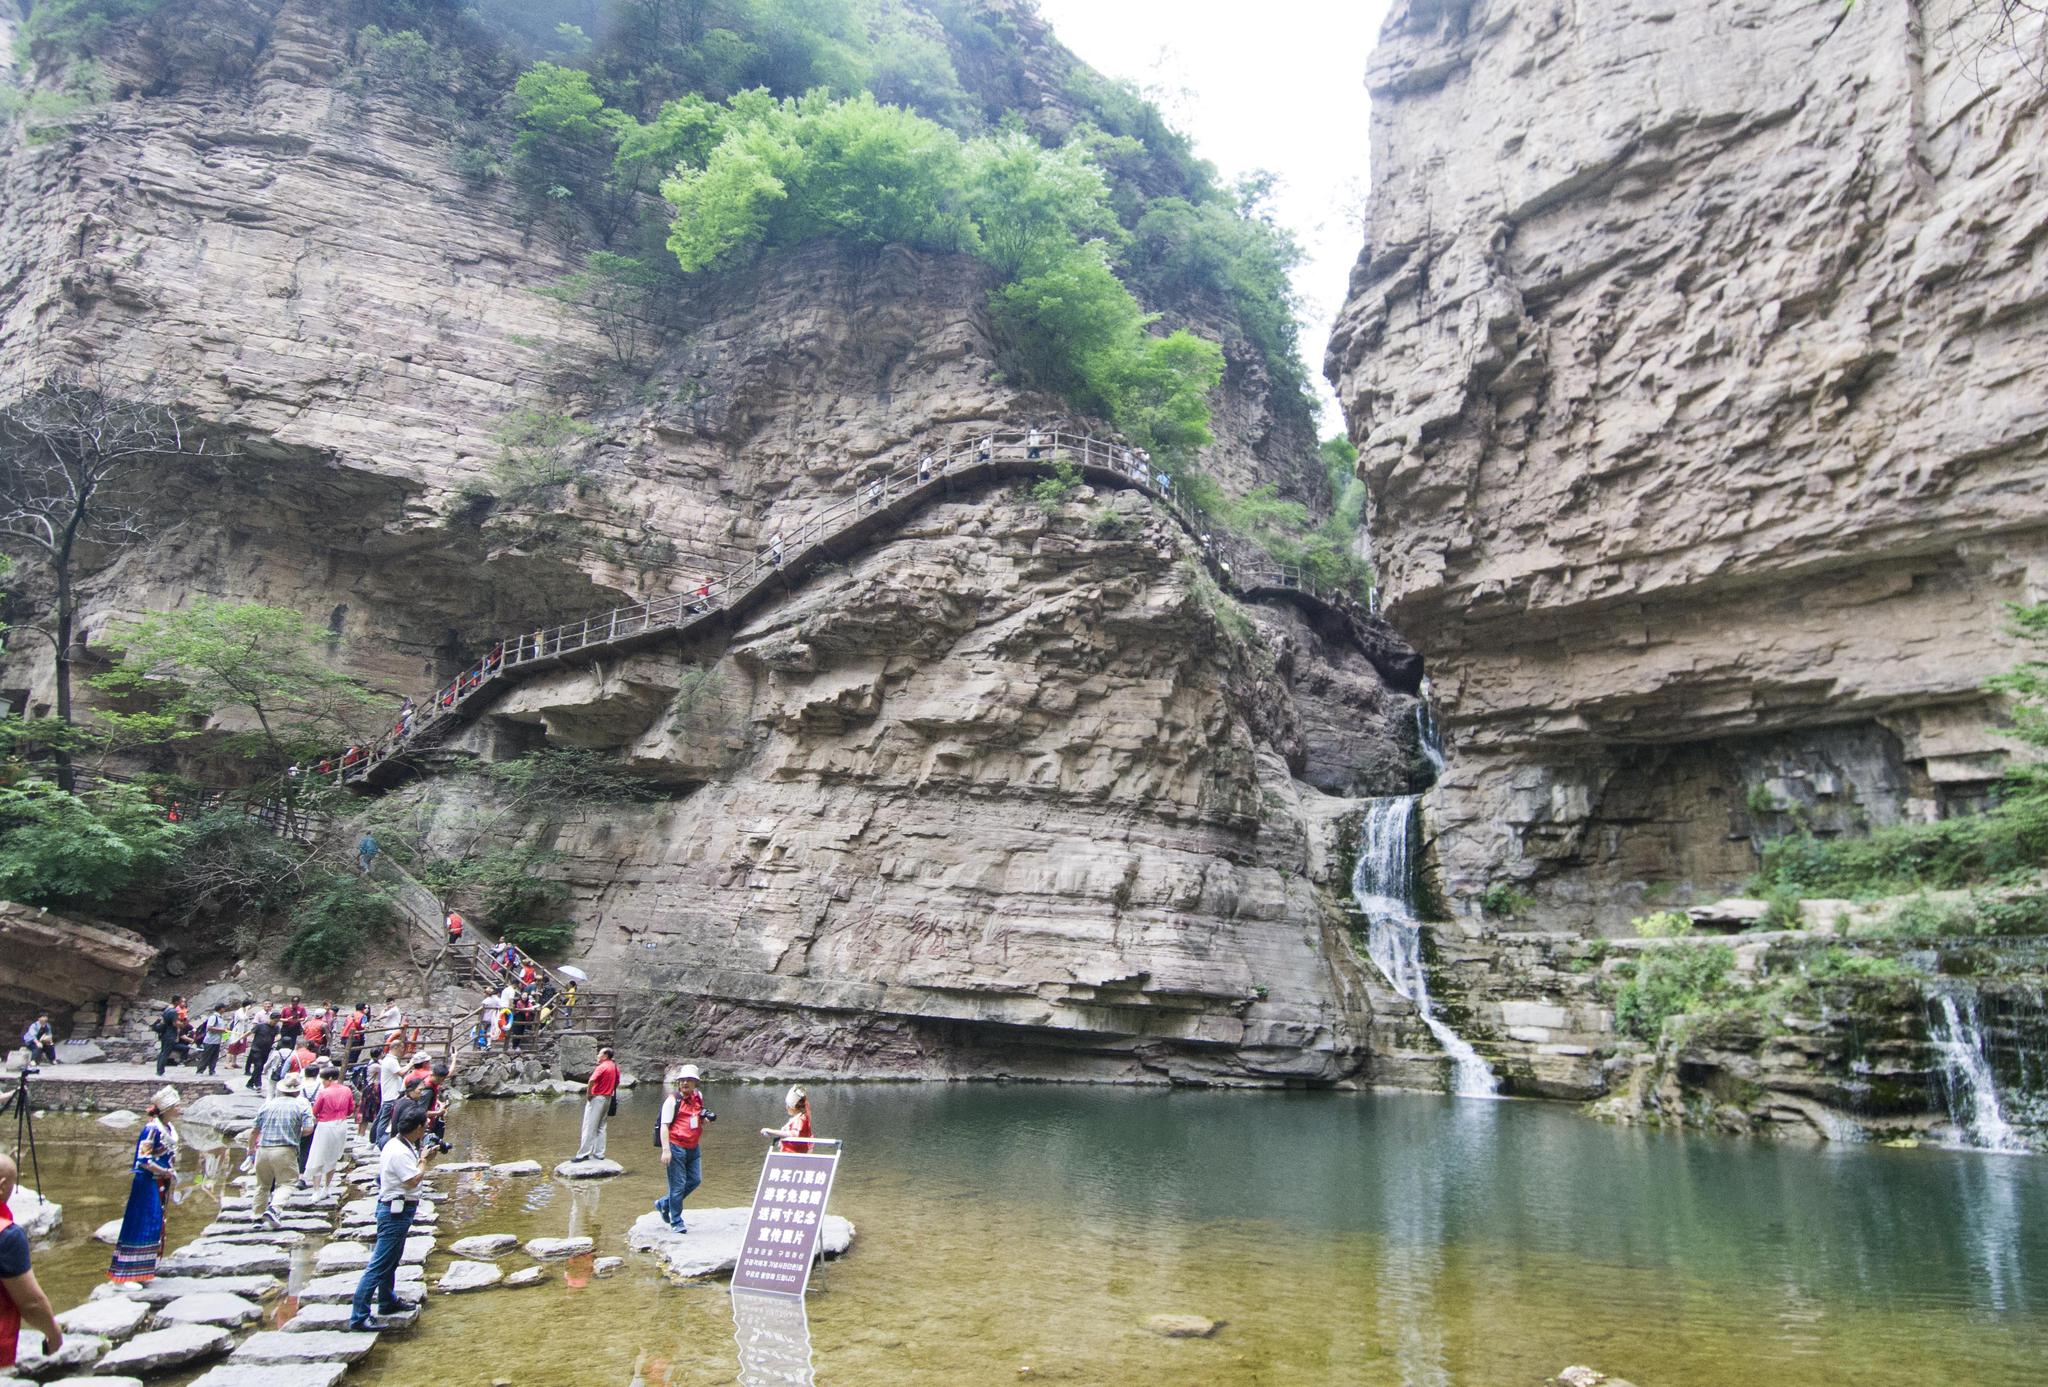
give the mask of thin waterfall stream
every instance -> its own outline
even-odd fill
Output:
[[[1472,1046],[1435,1015],[1421,953],[1421,927],[1415,902],[1412,832],[1419,796],[1410,795],[1369,800],[1361,825],[1353,888],[1354,902],[1369,921],[1368,955],[1396,992],[1414,1004],[1418,1014],[1452,1062],[1452,1092],[1462,1096],[1496,1096],[1497,1079]]]
[[[1929,1040],[1942,1062],[1937,1079],[1956,1134],[1973,1146],[1995,1151],[2025,1151],[2028,1146],[2006,1117],[1998,1094],[1979,1011],[1978,999],[1973,990],[1941,987],[1927,994]]]

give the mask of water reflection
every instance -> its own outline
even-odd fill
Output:
[[[744,1387],[811,1387],[814,1382],[811,1339],[806,1302],[803,1298],[734,1291],[730,1296],[739,1364],[738,1382]]]

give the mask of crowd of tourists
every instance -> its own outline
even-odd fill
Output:
[[[217,1076],[222,1058],[245,1077],[245,1089],[262,1087],[267,1097],[287,1074],[302,1074],[307,1064],[333,1050],[346,1068],[357,1067],[366,1051],[373,1058],[390,1049],[413,1050],[419,1047],[421,1031],[417,1022],[410,1022],[396,997],[387,997],[375,1014],[367,1001],[346,1010],[324,1001],[308,1007],[297,992],[263,1005],[244,998],[232,1007],[220,1001],[196,1015],[186,998],[175,995],[150,1023],[159,1045],[155,1072],[161,1077],[171,1065],[190,1065],[198,1076]]]
[[[477,1051],[488,1052],[501,1046],[508,1052],[518,1052],[543,1033],[567,1026],[579,1002],[577,980],[559,981],[507,940],[496,946],[482,961],[483,968],[499,985],[482,996],[470,1042]],[[458,915],[451,913],[451,937],[459,936]]]

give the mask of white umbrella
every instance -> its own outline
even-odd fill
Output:
[[[563,976],[578,981],[588,981],[588,975],[582,970],[574,966],[564,965],[555,970]]]

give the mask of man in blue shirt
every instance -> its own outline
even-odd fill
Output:
[[[29,1241],[25,1230],[14,1223],[6,1208],[17,1183],[18,1170],[13,1158],[0,1154],[0,1369],[11,1368],[15,1364],[18,1333],[24,1325],[43,1334],[43,1354],[54,1355],[63,1344],[64,1336],[55,1319],[52,1305],[31,1271]]]

